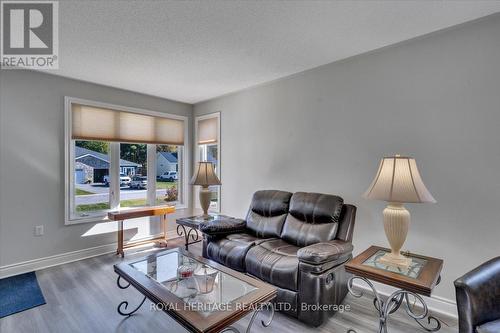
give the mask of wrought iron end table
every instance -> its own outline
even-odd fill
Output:
[[[225,215],[217,214],[210,214],[207,216],[202,215],[178,218],[176,221],[177,225],[177,235],[185,238],[185,249],[188,250],[189,245],[197,243],[202,241],[202,237],[198,234],[199,226],[202,222],[212,221],[219,219],[231,219],[233,218]]]
[[[433,289],[440,281],[440,273],[444,262],[440,259],[412,254],[407,254],[412,260],[411,266],[406,270],[381,264],[378,259],[391,250],[376,246],[372,246],[365,251],[351,260],[345,267],[346,271],[354,275],[348,281],[348,291],[355,297],[361,297],[364,293],[353,290],[353,282],[358,280],[368,285],[374,295],[373,303],[379,315],[379,333],[387,333],[387,322],[390,314],[395,313],[403,304],[407,314],[413,319],[424,329],[429,332],[438,331],[441,327],[441,321],[429,314],[427,304],[421,295],[430,296]],[[382,283],[399,289],[391,294],[385,301],[381,297],[370,280]],[[422,308],[420,312],[415,311],[415,302]],[[353,328],[346,332],[356,332]],[[410,297],[414,298],[414,302],[410,302]],[[427,324],[423,323],[424,318]]]

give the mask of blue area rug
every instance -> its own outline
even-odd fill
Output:
[[[2,279],[0,279],[0,318],[35,307],[41,305],[45,304],[45,300],[38,283],[35,272],[31,272]]]

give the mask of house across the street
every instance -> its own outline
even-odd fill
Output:
[[[75,147],[75,183],[82,184],[87,182],[94,183],[100,183],[104,182],[104,176],[109,175],[109,156],[95,151],[80,147]],[[142,165],[126,160],[120,159],[120,173],[132,176],[136,174],[137,170]]]
[[[157,155],[157,177],[158,177],[168,171],[178,171],[178,162],[177,153],[165,152],[158,152]]]

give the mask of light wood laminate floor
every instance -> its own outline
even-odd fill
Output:
[[[151,304],[148,300],[135,315],[127,319],[117,314],[116,307],[122,300],[128,300],[133,308],[143,297],[132,287],[122,291],[116,285],[116,277],[112,265],[123,260],[112,254],[109,254],[37,271],[38,279],[47,304],[0,319],[0,333],[61,332],[90,332],[94,333],[107,332],[173,332],[187,332],[165,313],[151,310]],[[318,328],[309,327],[290,317],[277,313],[270,327],[264,329],[257,320],[251,332],[273,333],[278,332],[308,333],[313,332],[344,332],[353,327],[358,333],[377,332],[378,318],[372,304],[372,298],[367,295],[358,299],[348,295],[344,302],[351,305],[351,311],[337,314],[326,323]],[[389,332],[395,333],[408,332],[426,332],[405,315],[404,308],[389,317]],[[441,318],[446,322],[440,332],[445,333],[458,332],[457,323],[451,318]],[[142,257],[152,252],[152,248],[128,251],[125,260]],[[243,332],[249,320],[247,316],[234,325]],[[201,254],[201,244],[190,245],[190,252]],[[169,247],[182,245],[182,239],[176,239],[169,242]]]

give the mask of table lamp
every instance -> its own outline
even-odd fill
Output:
[[[380,263],[390,266],[406,269],[410,266],[411,262],[410,258],[401,255],[400,251],[406,239],[410,222],[410,212],[404,207],[403,203],[435,203],[435,200],[425,186],[418,171],[415,159],[398,155],[390,157],[384,157],[381,161],[376,175],[372,183],[363,196],[368,199],[377,200],[382,200],[389,203],[383,212],[383,220],[385,233],[391,247],[391,252],[386,254],[379,259]]]
[[[200,190],[199,195],[200,204],[203,210],[203,215],[208,217],[208,209],[210,205],[211,197],[211,191],[209,190],[209,186],[214,185],[222,185],[216,174],[213,166],[212,162],[199,162],[197,166],[194,174],[190,182],[191,185],[198,185],[202,186]]]

